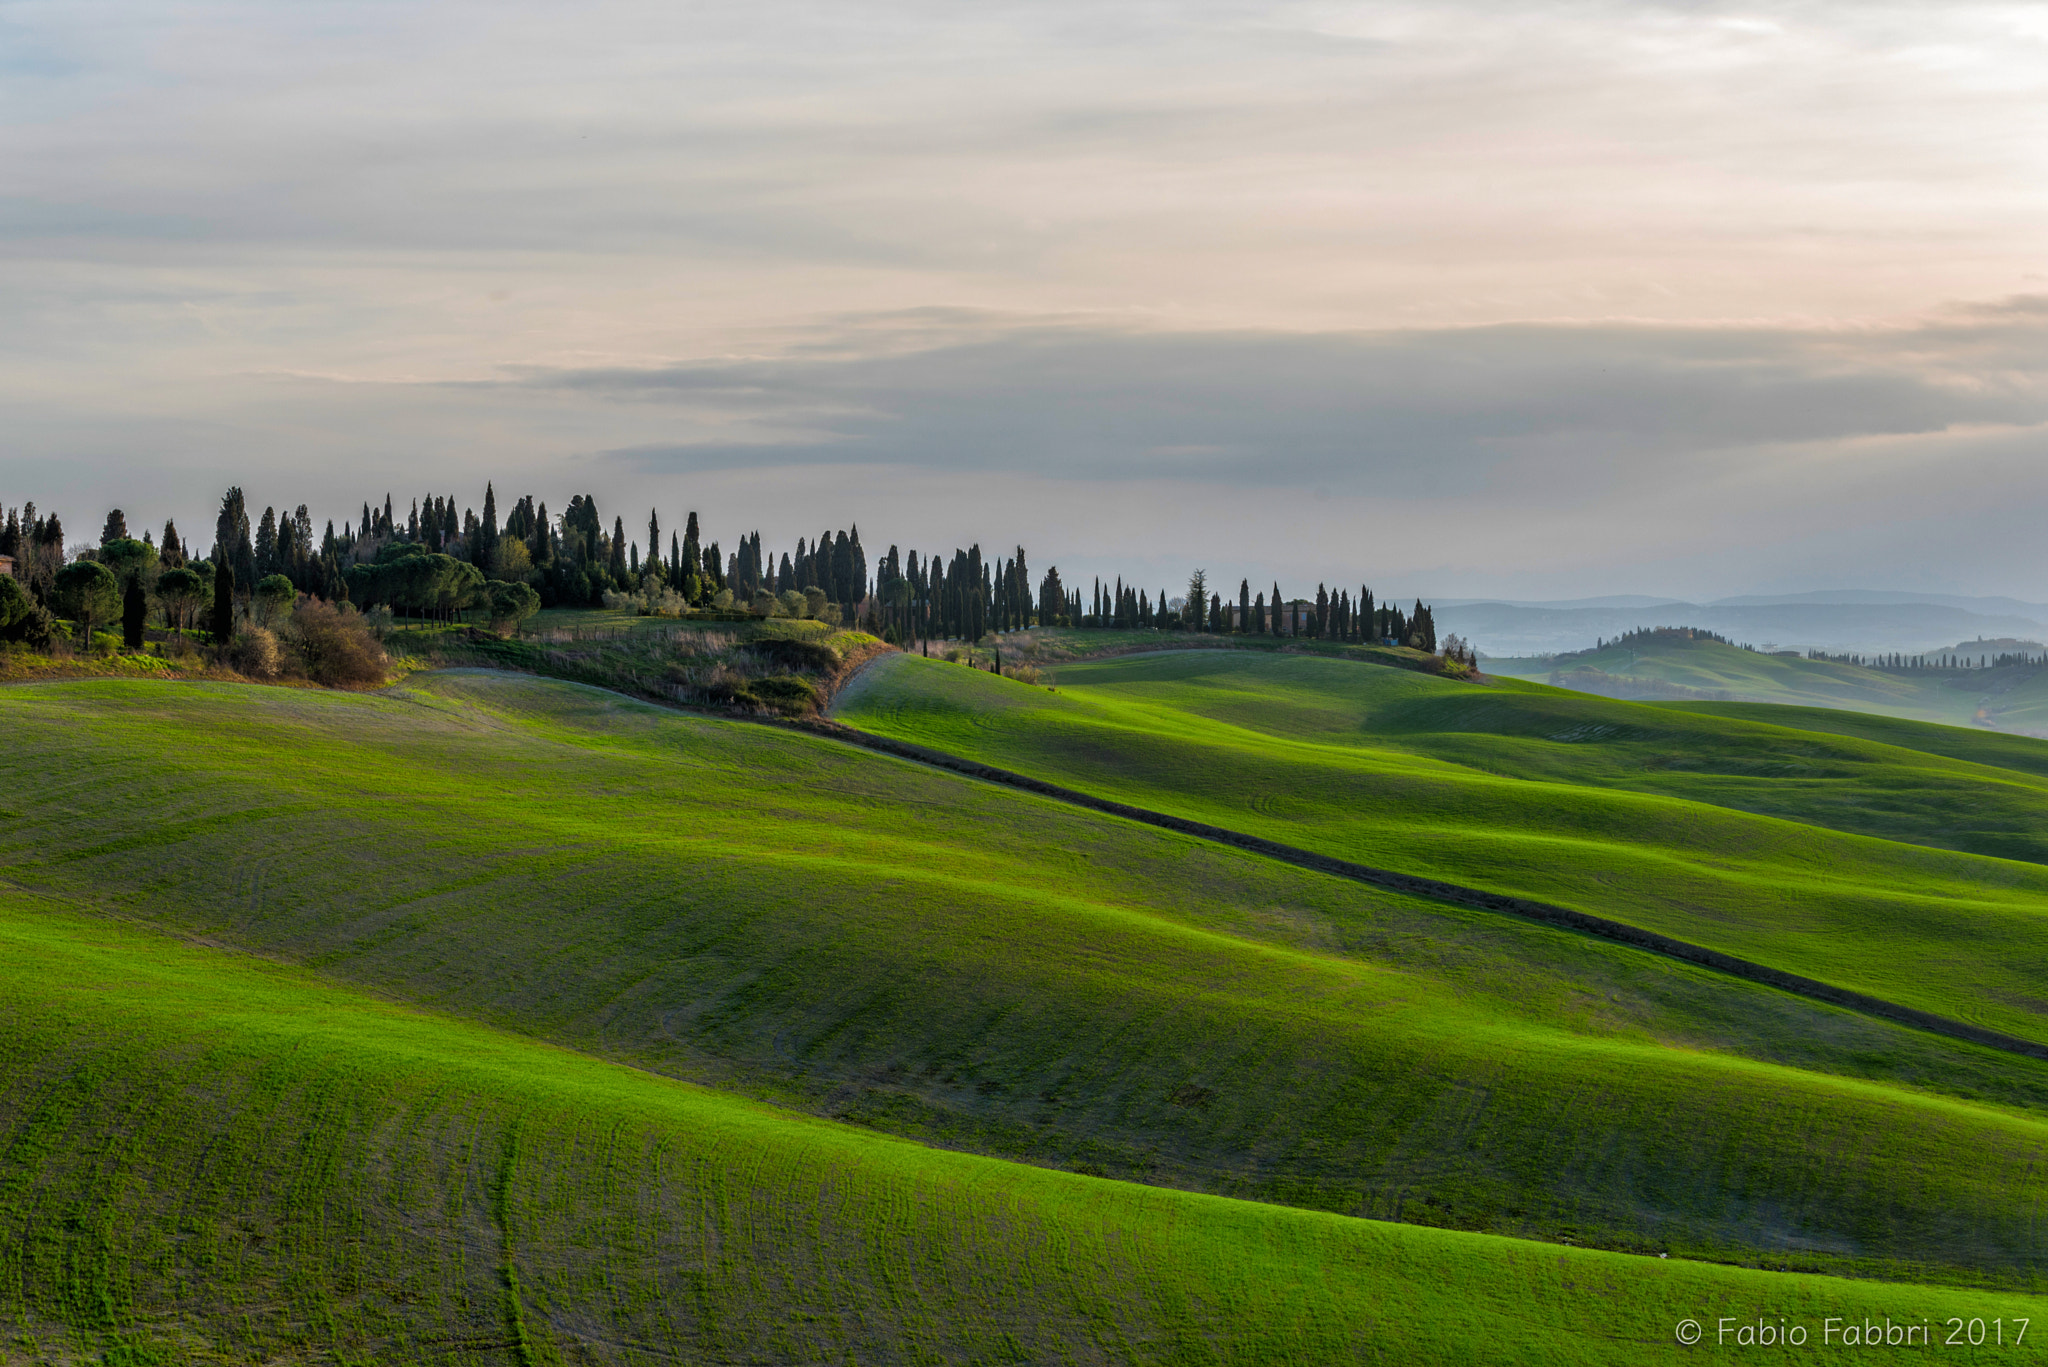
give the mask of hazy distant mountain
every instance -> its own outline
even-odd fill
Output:
[[[1485,599],[1445,599],[1432,601],[1435,608],[1487,605],[1550,610],[1613,608],[1643,608],[1682,603],[1680,599],[1639,595],[1611,595],[1602,597],[1567,600],[1543,601],[1528,601]]]
[[[1722,607],[1809,604],[1931,604],[1996,616],[2003,615],[2048,620],[2048,606],[2004,597],[1979,597],[1866,590],[1833,590],[1789,595],[1745,595],[1712,600],[1709,606]],[[1596,599],[1568,606],[1594,606]]]
[[[1435,607],[1439,632],[1458,632],[1485,655],[1497,657],[1538,655],[1584,649],[1638,627],[1700,626],[1740,643],[1776,650],[1820,649],[1833,653],[1921,653],[1953,648],[1959,640],[2048,640],[2048,607],[2011,600],[1925,595],[1918,597],[1867,591],[1837,591],[1830,593],[1727,599],[1701,605],[1653,598],[1535,603],[1451,601]]]

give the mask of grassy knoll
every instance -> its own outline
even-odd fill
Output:
[[[842,720],[1116,798],[1380,866],[1559,902],[1854,989],[2035,1039],[2048,1039],[2048,868],[1927,845],[1964,842],[2039,858],[2043,792],[2036,776],[1863,741],[1568,695],[1505,680],[1489,688],[1314,659],[1217,653],[1134,657],[1061,667],[1055,693],[919,660],[893,658],[876,664],[840,705]],[[1831,820],[1863,835],[1814,824]]]
[[[504,674],[427,675],[385,696],[207,686],[86,683],[7,690],[0,881],[77,908],[293,960],[335,979],[501,1028],[932,1144],[1176,1187],[1425,1224],[1803,1268],[2038,1288],[2048,1283],[2048,1242],[2035,1217],[2048,1177],[2048,1066],[1924,1036],[1555,930],[1414,902],[791,733],[676,714],[587,689]]]
[[[805,618],[670,618],[617,611],[549,610],[515,638],[504,639],[459,625],[401,627],[386,633],[386,643],[405,661],[422,667],[471,666],[518,670],[623,691],[640,697],[749,714],[804,716],[818,711],[839,673],[881,647],[877,638]]]
[[[0,892],[0,1079],[0,1297],[7,1362],[652,1363],[656,1362],[1635,1363],[1690,1360],[1672,1334],[1680,1318],[1806,1325],[1810,1347],[1764,1361],[1834,1360],[1820,1341],[1827,1318],[1922,1325],[1981,1318],[2011,1336],[2048,1315],[2043,1298],[1745,1270],[1364,1221],[1076,1176],[926,1148],[752,1104],[478,1026],[380,1002],[282,966],[180,943]]]
[[[987,659],[991,646],[999,646],[1004,664],[1019,663],[1047,666],[1078,660],[1160,651],[1231,649],[1266,654],[1295,654],[1357,661],[1431,673],[1442,669],[1443,659],[1412,648],[1255,634],[1217,634],[1176,630],[1040,627],[997,636],[974,648],[977,663]],[[950,642],[933,646],[931,654],[938,659],[964,655],[966,647]]]

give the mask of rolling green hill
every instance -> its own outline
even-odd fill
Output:
[[[1218,652],[1130,657],[1061,667],[1055,693],[921,660],[880,660],[842,701],[837,715],[859,726],[1132,803],[1380,867],[1555,902],[1900,1003],[2038,1040],[2048,1040],[2048,1006],[2036,987],[2048,973],[2048,868],[1931,845],[1977,846],[2038,858],[2043,796],[2037,776],[1857,741],[1572,695],[1508,680],[1487,687],[1332,661]]]
[[[1880,670],[1848,663],[1755,652],[1714,640],[1655,634],[1558,659],[1488,659],[1484,665],[1490,673],[1547,681],[1576,691],[1639,701],[1742,702],[1843,709],[1960,726],[1985,727],[2021,735],[2048,736],[2048,665],[2016,664],[1986,669],[1906,671]]]
[[[0,1116],[0,1211],[17,1231],[0,1301],[44,1354],[100,1352],[118,1334],[233,1359],[317,1350],[338,1359],[562,1360],[1193,1361],[1650,1361],[1693,1306],[2027,1314],[2021,1301],[1700,1265],[1694,1258],[2038,1291],[2048,1284],[2048,1242],[2034,1218],[2048,1174],[2048,1065],[1950,1042],[1553,929],[1397,897],[783,730],[683,716],[577,686],[489,673],[429,674],[385,695],[107,681],[7,689],[0,775],[0,966],[10,1078]],[[952,666],[899,659],[868,680],[989,718],[1083,703]],[[1351,664],[1265,656],[1266,667],[1392,677],[1427,701],[1454,684]],[[1352,704],[1327,684],[1286,686],[1330,719]],[[1442,1305],[1474,1307],[1454,1337],[1427,1327]],[[1227,726],[1183,708],[1169,732]],[[1674,1259],[1566,1251],[1564,1240]],[[1667,724],[1726,725],[1655,708]],[[1119,737],[1084,733],[1113,762]]]
[[[1805,1324],[1987,1319],[2009,1336],[2048,1311],[2042,1298],[1760,1272],[1355,1220],[1083,1177],[921,1147],[764,1107],[329,986],[306,973],[77,916],[18,894],[0,894],[0,998],[9,1025],[0,1064],[0,1298],[10,1313],[7,1361],[145,1363],[278,1361],[504,1363],[1103,1361],[1241,1363],[1324,1361],[1637,1363],[1682,1360],[1671,1331],[1680,1318]]]

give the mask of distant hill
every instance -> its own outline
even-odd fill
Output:
[[[1438,605],[1435,610],[1440,632],[1455,632],[1471,641],[1484,656],[1521,657],[1581,650],[1641,627],[1694,626],[1761,648],[1871,654],[1932,652],[1968,639],[2048,640],[2048,610],[2007,600],[1775,602],[1727,601],[1704,605],[1654,600],[1638,605],[1583,603],[1565,605],[1471,602]],[[1987,610],[1992,603],[2012,605],[2009,609]]]
[[[1638,636],[1597,649],[1545,659],[1487,660],[1487,672],[1537,679],[1580,692],[1639,701],[1752,702],[1842,708],[1955,725],[1978,725],[2031,734],[2048,731],[2048,668],[2038,665],[1979,670],[1894,670],[1750,650],[1720,640],[1662,632]]]

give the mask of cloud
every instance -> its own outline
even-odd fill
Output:
[[[1037,324],[975,316],[931,344],[860,355],[843,342],[780,356],[645,367],[522,368],[505,385],[669,409],[701,435],[610,449],[602,454],[640,469],[699,471],[744,466],[847,464],[1018,471],[1075,480],[1191,479],[1223,484],[1330,489],[1434,499],[1479,493],[1584,501],[1754,451],[1836,447],[1872,439],[2048,423],[2048,312],[2037,299],[2018,299],[1882,329],[1689,328],[1617,325],[1530,325],[1366,333],[1162,332],[1071,323]]]

